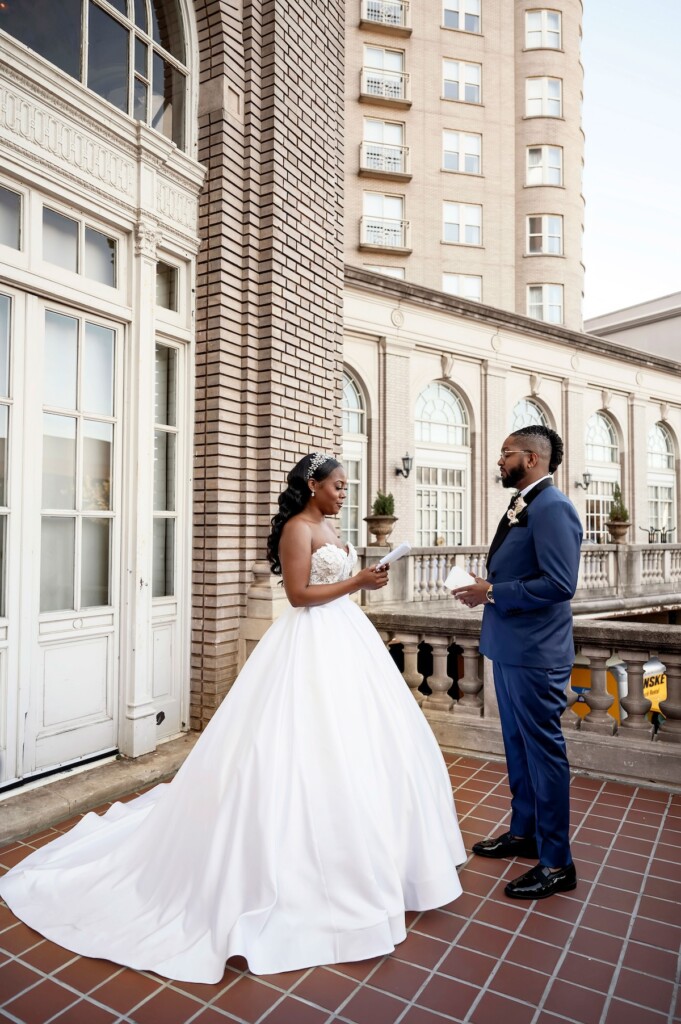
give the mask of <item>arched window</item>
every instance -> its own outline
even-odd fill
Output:
[[[349,370],[345,369],[343,373],[342,417],[343,433],[343,461],[347,477],[347,494],[341,515],[341,535],[344,542],[352,544],[356,547],[364,543],[365,537],[363,514],[365,506],[367,441],[366,426],[366,410],[364,398],[360,386]]]
[[[468,444],[468,419],[464,404],[452,389],[440,383],[431,383],[421,393],[416,401],[415,420],[416,442],[441,444],[464,445]]]
[[[658,422],[650,429],[647,439],[648,493],[649,528],[660,531],[660,537],[665,540],[670,539],[669,534],[674,529],[676,516],[676,487],[674,442],[668,429],[663,423]]]
[[[433,382],[426,387],[417,398],[415,410],[416,463],[416,543],[420,546],[455,546],[470,542],[470,468],[469,423],[466,407],[458,394],[451,388],[441,383]]]
[[[591,483],[586,495],[586,521],[585,540],[604,544],[609,538],[605,524],[611,504],[615,484],[621,485],[620,475],[619,450],[616,428],[609,416],[602,412],[597,412],[590,417],[586,425],[586,468],[591,475]]]
[[[549,423],[545,414],[541,407],[531,399],[525,398],[516,403],[512,411],[511,420],[511,433],[513,434],[523,427],[531,425],[537,425],[549,427]]]
[[[185,34],[178,0],[89,0],[85,3],[80,0],[35,0],[31,3],[0,3],[0,28],[136,120],[145,122],[184,149],[187,81]]]

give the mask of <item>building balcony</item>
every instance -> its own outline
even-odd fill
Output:
[[[360,101],[403,109],[411,107],[410,84],[410,76],[404,72],[397,72],[371,68],[362,68],[360,75]]]
[[[386,252],[387,251],[404,255],[411,253],[410,236],[410,222],[403,220],[363,216],[360,220],[360,237],[359,248],[362,250]]]
[[[374,177],[395,180],[411,180],[409,147],[403,146],[368,142],[364,141],[360,146],[360,156],[359,173],[365,177]]]
[[[361,0],[360,27],[364,29],[383,32],[401,36],[410,36],[412,31],[410,5],[409,0]]]

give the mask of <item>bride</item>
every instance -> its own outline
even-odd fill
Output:
[[[352,547],[342,548],[327,517],[338,515],[346,494],[346,476],[340,463],[318,451],[303,458],[289,474],[267,545],[273,573],[281,574],[291,608],[281,615],[259,644],[175,778],[128,803],[116,803],[103,815],[87,814],[69,833],[40,848],[0,879],[0,894],[17,916],[51,940],[75,952],[187,982],[215,983],[222,978],[227,958],[242,954],[254,974],[266,974],[373,957],[391,952],[405,937],[405,910],[427,910],[451,902],[462,892],[455,866],[465,860],[448,774],[433,734],[373,626],[348,596],[361,589],[378,590],[388,583],[388,569],[367,568],[351,575],[357,557]]]

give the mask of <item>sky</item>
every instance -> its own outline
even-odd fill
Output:
[[[584,196],[586,200],[584,241],[585,283],[584,319],[681,291],[681,0],[584,0],[582,60],[584,67],[583,123],[585,134]]]

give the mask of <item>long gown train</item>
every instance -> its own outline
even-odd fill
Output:
[[[124,804],[116,803],[102,816],[88,813],[70,832],[35,852],[0,879],[0,894],[17,916],[51,940],[81,955],[104,958],[184,982],[219,982],[229,956],[242,954],[253,973],[262,974],[367,958],[387,953],[405,938],[405,909],[424,910],[450,903],[462,892],[455,866],[466,860],[447,771],[433,734],[373,626],[348,596],[320,606],[287,610],[266,633],[174,780]],[[355,554],[328,544],[313,554],[311,582],[329,582],[348,576]]]

